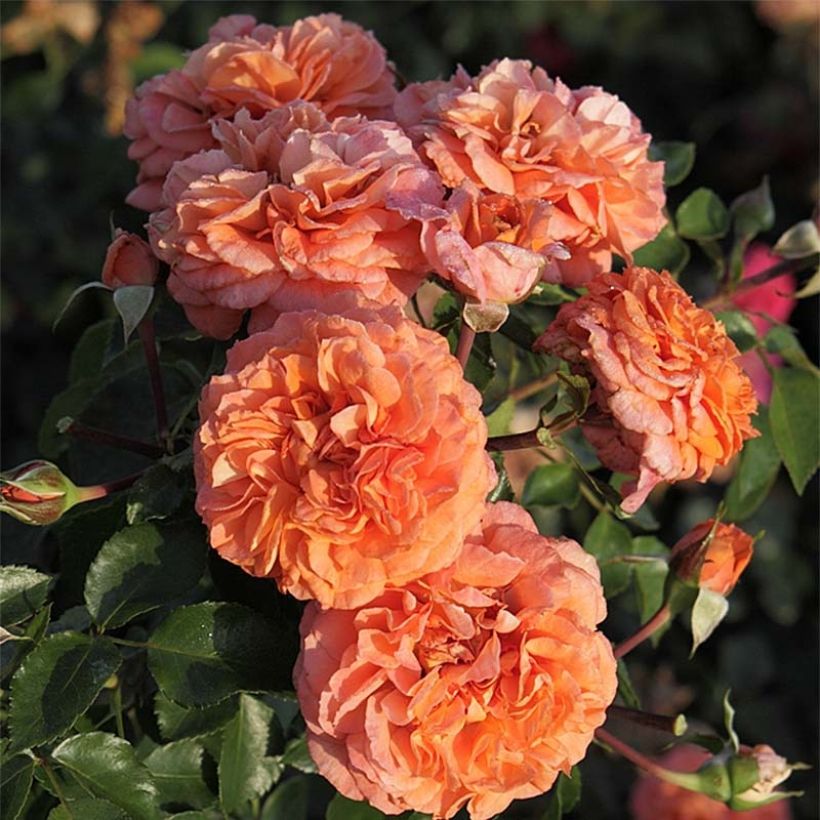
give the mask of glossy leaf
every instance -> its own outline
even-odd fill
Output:
[[[746,442],[741,452],[739,462],[725,496],[725,517],[727,521],[740,522],[754,513],[767,497],[777,477],[782,461],[780,454],[775,444],[769,422],[768,409],[761,404],[754,419],[754,425],[761,435]]]
[[[354,801],[340,794],[336,794],[328,806],[325,816],[326,820],[382,820],[386,816],[380,811],[370,806],[367,802],[361,801]]]
[[[0,625],[9,626],[21,622],[32,615],[43,606],[47,598],[51,577],[26,566],[7,565],[0,568]]]
[[[160,805],[173,804],[187,805],[195,809],[205,808],[216,802],[216,797],[206,785],[203,772],[203,762],[205,750],[202,744],[191,738],[159,746],[143,759],[143,763],[151,773],[153,782],[158,789]]]
[[[163,463],[158,463],[149,468],[129,491],[126,510],[127,519],[129,524],[143,523],[152,520],[159,520],[167,518],[177,510],[185,497],[185,489],[179,475],[169,466]]]
[[[572,464],[562,463],[554,463],[540,466],[534,469],[527,478],[522,494],[521,503],[526,507],[536,504],[545,506],[558,505],[569,507],[575,507],[580,499],[580,490],[578,474]]]
[[[783,233],[773,248],[773,253],[787,259],[799,259],[820,252],[820,235],[817,224],[811,220],[804,220],[797,223]]]
[[[716,313],[716,318],[722,322],[728,334],[742,353],[753,348],[758,344],[757,332],[754,325],[750,319],[742,310],[728,310]]]
[[[808,370],[817,373],[817,368],[811,361],[801,346],[793,329],[785,325],[773,325],[765,336],[764,342],[767,351],[780,356],[790,365]]]
[[[34,769],[34,761],[29,755],[18,755],[5,760],[0,768],[0,805],[2,809],[4,820],[17,820],[25,806],[31,787]]]
[[[182,706],[168,699],[160,692],[156,692],[154,710],[162,736],[165,740],[174,741],[207,734],[220,730],[236,713],[238,706],[238,699],[234,697],[228,698],[212,706],[200,707],[188,707]]]
[[[632,682],[626,662],[622,659],[618,659],[617,664],[617,670],[618,694],[623,700],[627,707],[635,709],[640,709],[642,705]]]
[[[769,413],[769,418],[775,442],[797,493],[801,494],[820,462],[820,382],[814,373],[799,368],[781,368],[774,371],[774,383]]]
[[[219,781],[220,803],[226,812],[231,813],[239,810],[246,802],[266,793],[281,773],[281,764],[267,756],[271,722],[275,720],[274,710],[259,699],[244,694],[239,697],[238,710],[235,717],[225,726],[219,764]]]
[[[128,815],[120,808],[108,800],[97,798],[82,798],[68,801],[68,806],[61,805],[52,810],[48,816],[48,820],[91,820],[129,820]]]
[[[309,753],[305,737],[303,736],[289,741],[282,756],[282,763],[309,774],[316,772],[316,767]]]
[[[238,604],[208,602],[177,609],[154,632],[149,641],[148,658],[149,667],[160,688],[167,697],[180,703],[194,706],[212,704],[238,691],[270,691],[291,688],[291,675],[297,649],[295,640],[284,625],[277,624]]]
[[[11,741],[13,749],[24,749],[50,741],[68,730],[93,702],[105,683],[118,670],[121,660],[119,652],[110,641],[77,633],[65,632],[44,639],[25,660],[12,680],[10,717]]]
[[[166,525],[147,523],[128,527],[113,535],[102,547],[90,567],[85,583],[85,599],[88,609],[96,623],[106,628],[121,626],[136,616],[174,600],[195,586],[204,571],[206,552],[205,536],[202,527],[195,523]]]
[[[714,192],[706,188],[698,188],[681,203],[676,213],[677,232],[682,237],[699,240],[708,240],[719,239],[725,235],[729,227],[729,212],[724,204]]]
[[[691,614],[691,626],[693,641],[690,658],[696,652],[697,648],[707,640],[727,614],[729,608],[728,601],[720,594],[703,587],[698,590]]]
[[[259,820],[307,820],[308,802],[311,779],[305,775],[298,775],[289,778],[280,783],[264,802]]]
[[[748,241],[760,233],[768,230],[774,225],[775,217],[774,205],[771,198],[768,178],[764,177],[759,186],[739,196],[731,205],[731,212],[734,220],[735,234],[742,239]]]
[[[650,267],[656,270],[667,270],[674,274],[680,273],[688,264],[691,254],[688,244],[682,241],[676,233],[671,223],[667,223],[655,239],[639,248],[633,255],[633,261],[636,266]]]
[[[664,557],[670,552],[663,543],[651,536],[638,536],[633,541],[633,550],[637,555],[646,556],[658,556],[657,560],[633,564],[633,569],[639,616],[641,623],[648,621],[650,617],[656,613],[663,603],[664,591],[668,570],[668,565]],[[660,628],[651,637],[655,646],[665,630]]]
[[[159,793],[149,770],[138,761],[133,747],[125,740],[104,732],[90,732],[69,737],[51,753],[55,761],[70,772],[91,794],[108,800],[124,810],[134,820],[155,820],[163,815],[158,806]]]
[[[509,427],[515,411],[516,402],[508,397],[489,415],[486,418],[489,436],[506,435],[509,431]]]
[[[561,773],[551,791],[551,798],[549,806],[543,820],[559,820],[575,808],[581,797],[582,782],[580,769],[576,766],[572,768],[571,778]]]
[[[664,162],[664,185],[668,188],[679,184],[688,176],[692,169],[695,159],[695,144],[690,142],[673,141],[652,142],[649,149],[649,156],[651,160]]]
[[[607,598],[613,597],[626,589],[631,578],[631,564],[612,560],[628,554],[632,551],[632,538],[626,526],[617,521],[605,511],[598,515],[588,530],[584,539],[584,548],[596,558],[601,569],[601,576]]]

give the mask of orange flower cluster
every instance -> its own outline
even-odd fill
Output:
[[[605,467],[637,477],[623,485],[623,509],[629,512],[637,511],[653,488],[662,481],[707,480],[716,465],[725,465],[739,452],[744,440],[758,435],[749,418],[758,408],[753,386],[739,364],[739,351],[711,312],[696,307],[686,292],[666,273],[638,267],[627,268],[622,275],[603,274],[589,283],[587,295],[561,308],[555,321],[538,340],[534,348],[561,357],[593,380],[592,405],[581,428]]]
[[[606,467],[638,475],[623,506],[634,511],[657,481],[707,477],[752,435],[753,394],[722,328],[666,275],[629,267],[622,277],[608,273],[613,252],[626,259],[663,226],[662,164],[647,160],[648,136],[623,102],[598,88],[570,89],[525,61],[501,60],[471,79],[462,69],[449,81],[411,85],[398,96],[384,50],[370,33],[329,13],[277,28],[238,14],[219,21],[181,69],[146,82],[129,103],[125,130],[141,169],[129,202],[149,211],[149,246],[135,236],[116,236],[103,276],[111,286],[155,281],[159,259],[169,267],[168,290],[201,333],[222,340],[237,335],[248,312],[247,334],[228,351],[226,368],[203,389],[194,448],[198,511],[220,556],[309,603],[302,624],[302,651],[294,675],[313,759],[339,791],[393,814],[412,809],[448,819],[465,806],[474,820],[492,817],[517,798],[539,795],[582,759],[616,692],[616,668],[611,646],[598,629],[607,611],[596,561],[572,540],[541,537],[528,513],[514,504],[486,502],[497,480],[479,395],[441,335],[407,318],[401,308],[432,270],[470,302],[507,304],[526,299],[539,280],[588,285],[589,294],[564,307],[536,347],[563,357],[594,377],[594,412],[583,425]]]

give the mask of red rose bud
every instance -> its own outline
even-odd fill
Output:
[[[5,512],[27,524],[38,526],[48,525],[55,522],[69,509],[77,504],[100,496],[99,488],[94,487],[80,488],[75,485],[52,463],[36,459],[0,474],[0,511]]]
[[[134,234],[118,229],[107,251],[101,277],[104,284],[113,289],[130,286],[153,286],[157,280],[159,263],[147,242]]]
[[[685,583],[707,589],[723,596],[727,596],[731,592],[752,556],[754,539],[738,527],[711,519],[698,525],[675,544],[670,557],[670,567],[677,577]]]

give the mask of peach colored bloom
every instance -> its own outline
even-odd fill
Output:
[[[690,791],[648,776],[641,776],[633,787],[630,804],[633,820],[726,820],[790,820],[791,814],[787,801],[782,801],[744,811],[733,811],[724,804],[697,792]],[[680,745],[661,757],[658,762],[665,767],[674,771],[688,773],[695,772],[710,756],[706,750],[693,745]]]
[[[588,294],[561,307],[555,320],[535,344],[535,348],[565,359],[593,380],[592,404],[582,424],[584,434],[597,451],[601,462],[610,469],[637,477],[622,487],[624,511],[636,512],[654,486],[663,481],[674,482],[690,478],[706,481],[716,465],[725,465],[740,449],[744,440],[757,435],[749,419],[758,407],[750,381],[738,363],[739,353],[722,326],[709,311],[698,308],[668,273],[633,267],[621,275],[602,274],[588,284]]]
[[[485,194],[469,180],[464,180],[452,193],[446,204],[446,209],[439,218],[428,218],[423,229],[422,245],[434,270],[446,280],[450,281],[457,291],[478,302],[515,303],[524,300],[556,259],[567,259],[569,255],[564,245],[549,242],[549,222],[553,207],[542,200],[520,199],[502,194]]]
[[[665,202],[662,163],[648,161],[649,136],[624,103],[599,88],[587,87],[573,91],[527,61],[506,59],[490,64],[472,81],[461,71],[448,84],[412,85],[400,93],[394,110],[398,120],[420,145],[420,152],[437,168],[446,186],[455,187],[468,178],[486,192],[550,201],[556,209],[550,221],[549,241],[561,241],[570,249],[571,258],[558,264],[559,280],[571,286],[585,283],[597,272],[609,269],[613,251],[630,261],[632,252],[656,236],[666,220],[661,211]]]
[[[233,125],[217,124],[216,130],[226,141],[226,151],[205,151],[175,165],[167,179],[163,195],[169,207],[151,215],[149,232],[156,254],[170,265],[169,291],[185,308],[190,321],[205,334],[224,339],[236,331],[247,308],[262,308],[252,322],[254,331],[267,326],[280,311],[318,307],[337,292],[355,289],[371,301],[402,304],[421,282],[429,269],[420,245],[421,222],[404,215],[421,202],[440,207],[442,191],[436,175],[422,164],[408,139],[395,124],[340,117],[328,126],[319,112],[300,104],[267,114],[267,130],[239,116]],[[315,132],[300,127],[313,122]],[[239,139],[247,126],[247,138]]]
[[[235,15],[220,19],[211,29],[209,41],[191,54],[182,68],[154,78],[141,86],[126,107],[125,134],[133,141],[128,156],[140,162],[138,185],[127,199],[133,206],[152,211],[160,208],[162,180],[175,161],[185,159],[200,150],[216,147],[209,122],[215,117],[230,118],[243,107],[257,116],[297,99],[312,101],[330,117],[359,114],[373,117],[389,113],[395,95],[394,78],[383,48],[371,33],[333,14],[324,14],[299,20],[291,26],[276,27],[259,24],[249,15]]]
[[[797,288],[796,276],[790,273],[749,290],[740,292],[731,299],[734,305],[747,313],[759,336],[765,335],[775,322],[786,323],[797,303],[794,294]],[[743,354],[741,362],[752,381],[759,401],[768,404],[772,391],[772,377],[761,360],[758,352],[751,350]],[[744,279],[755,275],[781,262],[781,258],[773,254],[768,246],[763,243],[753,243],[744,255]],[[778,356],[764,354],[773,368],[781,365],[783,360]]]
[[[283,591],[339,608],[360,606],[383,592],[386,582],[401,584],[454,562],[464,537],[481,519],[485,496],[495,484],[495,471],[484,449],[487,436],[479,393],[466,382],[443,337],[404,318],[398,308],[373,309],[336,303],[332,316],[312,311],[282,314],[269,331],[257,333],[230,349],[225,374],[214,377],[204,391],[200,405],[201,427],[195,439],[197,509],[210,531],[211,544],[224,557],[254,575],[275,578]]]
[[[711,590],[725,596],[731,592],[742,573],[752,558],[754,539],[741,529],[731,524],[718,523],[716,527],[712,518],[695,527],[674,545],[669,563],[681,579]]]
[[[134,285],[151,286],[155,284],[158,274],[159,263],[147,242],[135,234],[117,228],[113,240],[107,250],[101,276],[103,283],[113,289]]]
[[[467,539],[457,564],[402,588],[391,587],[370,604],[355,611],[322,611],[314,603],[307,607],[301,624],[302,650],[293,675],[308,730],[308,748],[319,770],[346,797],[367,802],[392,815],[410,809],[449,819],[465,804],[473,820],[485,820],[503,811],[512,800],[541,794],[583,757],[616,691],[615,663],[610,644],[595,627],[607,614],[596,562],[573,540],[540,537],[531,518],[518,506],[503,502],[488,507],[480,528]]]

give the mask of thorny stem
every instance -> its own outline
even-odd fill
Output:
[[[759,273],[744,279],[729,293],[721,291],[704,302],[702,307],[711,310],[715,309],[731,302],[733,298],[739,294],[752,289],[789,273],[795,273],[816,264],[819,257],[815,254],[809,257],[785,260]]]
[[[664,604],[635,634],[614,648],[614,657],[618,659],[624,656],[641,643],[648,638],[668,621],[671,617],[671,613],[668,604]]]
[[[686,722],[682,715],[672,716],[659,715],[615,705],[611,705],[607,711],[608,716],[625,720],[672,734],[679,738],[686,730]]]
[[[168,421],[166,403],[159,362],[156,345],[153,318],[147,315],[138,325],[138,332],[143,345],[149,374],[154,402],[158,436],[167,451],[170,452],[171,445],[169,435]]]
[[[456,352],[456,357],[461,365],[463,370],[466,369],[467,362],[477,333],[462,319]]]
[[[154,444],[113,433],[89,426],[72,419],[62,430],[65,434],[115,448],[131,451],[150,458],[157,458],[163,455],[163,449]]]

